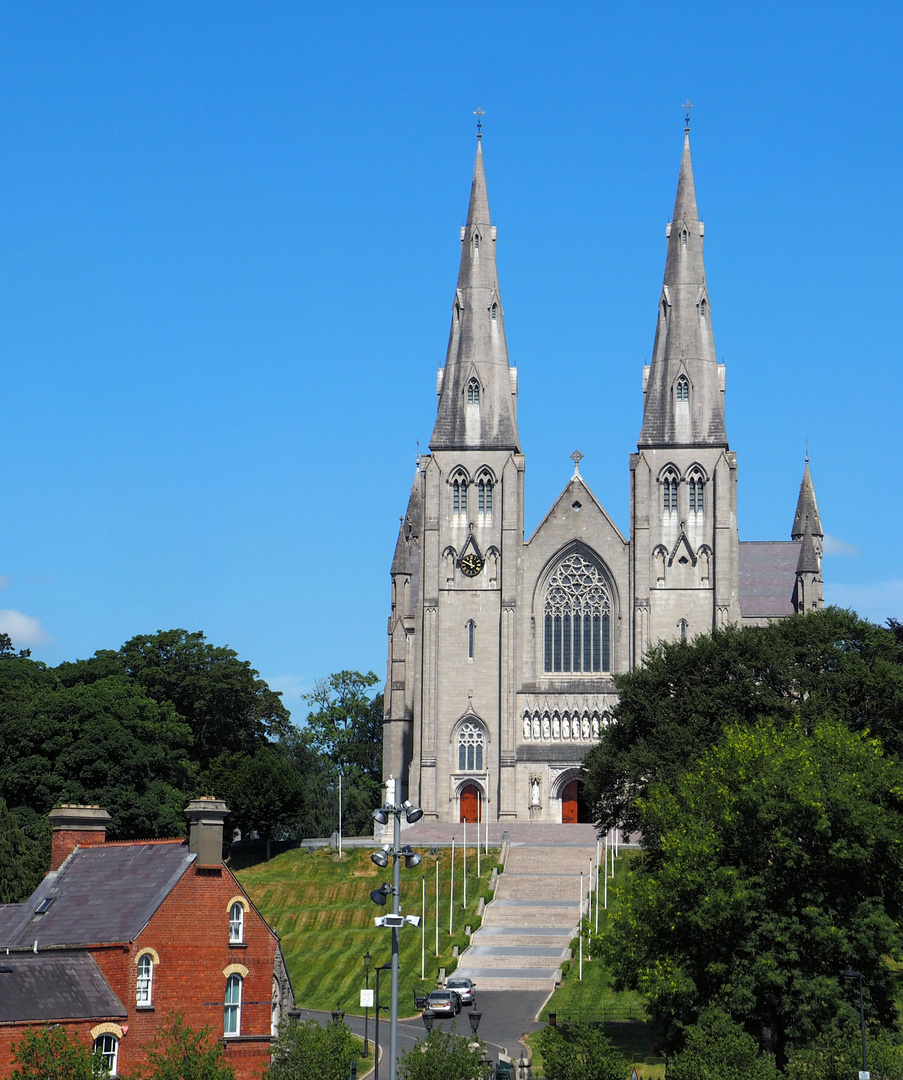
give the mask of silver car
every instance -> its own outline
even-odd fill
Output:
[[[473,1005],[475,998],[475,984],[470,978],[451,976],[446,981],[446,989],[456,992],[461,1001],[462,1005]]]
[[[427,1008],[437,1015],[457,1016],[461,1009],[461,1000],[455,991],[441,990],[432,991],[427,1000]]]

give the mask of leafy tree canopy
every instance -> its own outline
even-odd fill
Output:
[[[469,1080],[489,1080],[490,1066],[482,1063],[483,1053],[482,1044],[474,1046],[471,1040],[452,1031],[434,1029],[425,1040],[406,1052],[400,1054],[398,1064],[398,1074],[401,1080],[460,1080],[465,1077]]]
[[[103,1074],[102,1061],[93,1054],[91,1047],[80,1041],[74,1033],[70,1034],[62,1027],[34,1028],[25,1033],[20,1042],[13,1047],[13,1061],[16,1065],[11,1074],[11,1080],[94,1080]]]
[[[49,863],[51,830],[49,821],[24,808],[18,811],[9,810],[4,800],[0,797],[0,904],[23,902],[42,880]]]
[[[761,1055],[757,1041],[720,1009],[707,1009],[700,1017],[700,1022],[687,1028],[685,1049],[667,1059],[666,1080],[777,1080],[778,1075],[773,1058]]]
[[[860,1027],[858,1022],[852,1022],[843,1030],[818,1039],[812,1046],[792,1053],[785,1074],[788,1080],[849,1080],[857,1076],[862,1064]],[[885,1034],[870,1032],[867,1038],[867,1062],[871,1080],[903,1080],[903,1046]]]
[[[746,1027],[783,1068],[789,1046],[802,1046],[854,1016],[853,992],[838,973],[853,966],[863,974],[868,996],[867,1014],[876,1024],[892,1027],[897,1012],[886,957],[900,955],[899,915],[903,883],[903,768],[883,753],[880,743],[831,718],[807,724],[782,718],[729,728],[696,768],[680,777],[675,785],[655,783],[638,803],[645,855],[624,883],[620,907],[614,911],[601,945],[620,983],[645,991],[653,1015],[672,1047],[705,1006],[716,1005]]]
[[[279,1026],[278,1035],[272,1046],[272,1058],[267,1080],[348,1080],[351,1062],[357,1058],[357,1043],[346,1024],[333,1022],[323,1026],[313,1019],[302,1022],[287,1017]]]
[[[147,1053],[148,1064],[134,1074],[134,1080],[235,1080],[234,1068],[226,1061],[222,1044],[213,1037],[211,1028],[195,1029],[186,1024],[180,1013],[169,1015],[164,1025],[159,1028]]]
[[[624,1080],[628,1075],[629,1063],[614,1047],[601,1028],[586,1022],[582,1021],[568,1024],[565,1029],[549,1026],[542,1030],[537,1038],[543,1059],[545,1077],[549,1080]]]
[[[615,677],[620,697],[614,719],[586,759],[586,791],[601,829],[618,825],[634,832],[639,824],[637,801],[652,780],[673,784],[684,770],[694,765],[730,725],[750,726],[766,715],[780,726],[800,717],[806,724],[834,717],[858,732],[867,730],[880,738],[888,752],[903,761],[903,643],[889,630],[875,626],[842,609],[830,608],[754,628],[728,627],[686,642],[660,643],[647,654],[641,669]]]
[[[305,698],[312,707],[307,717],[302,735],[313,749],[330,763],[332,770],[343,778],[343,831],[350,834],[372,832],[372,810],[381,803],[383,694],[371,695],[371,688],[380,681],[374,672],[342,671],[317,682],[314,691]]]

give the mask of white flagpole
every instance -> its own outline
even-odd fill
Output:
[[[422,908],[421,927],[422,931],[421,966],[421,980],[425,980],[425,937],[426,921],[425,898],[425,889],[426,881],[424,876],[422,880]]]
[[[579,950],[579,980],[582,981],[583,963],[583,875],[581,871],[580,876],[580,902],[579,913],[580,919]]]
[[[453,912],[454,902],[453,898],[454,894],[454,867],[455,845],[455,839],[453,836],[452,841],[451,870],[450,891],[450,910],[449,935],[453,937]]]
[[[463,830],[464,834],[463,839],[463,846],[462,850],[463,854],[463,902],[462,907],[466,908],[467,904],[467,891],[466,868],[466,827],[467,823],[465,818],[463,825]]]
[[[608,835],[606,832],[605,843],[605,861],[604,865],[605,869],[604,876],[604,907],[607,911],[608,880]]]
[[[477,833],[477,875],[479,880],[481,876],[481,856],[480,833],[480,826],[482,819],[482,813],[483,805],[482,794],[478,792],[478,810]]]
[[[436,926],[435,943],[435,956],[439,957],[439,868],[440,860],[437,856],[436,869],[435,902],[435,922]]]

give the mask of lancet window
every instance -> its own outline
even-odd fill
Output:
[[[702,319],[706,319],[707,313],[707,302],[704,297],[700,302],[700,315]]]
[[[491,475],[485,471],[480,473],[476,482],[478,505],[478,514],[480,519],[487,520],[491,518],[492,512],[493,481]]]
[[[480,401],[480,384],[476,378],[472,378],[467,385],[467,405],[478,405]]]
[[[677,402],[689,402],[689,382],[686,376],[682,374],[677,378],[676,389],[676,398]]]
[[[454,477],[451,484],[452,488],[453,514],[455,518],[467,518],[467,478],[463,473],[459,472]]]
[[[544,669],[546,673],[599,672],[610,670],[611,601],[605,580],[598,566],[578,551],[562,560],[550,578],[544,606]]]
[[[481,727],[475,723],[468,721],[461,725],[458,736],[458,771],[479,772],[483,770],[484,733]]]
[[[662,507],[664,515],[676,514],[678,510],[678,479],[675,473],[667,472],[662,478]]]
[[[705,503],[704,491],[705,487],[705,482],[702,476],[698,473],[694,473],[689,477],[688,484],[689,512],[693,515],[700,517],[704,515]]]

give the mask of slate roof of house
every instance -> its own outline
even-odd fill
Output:
[[[134,940],[195,858],[184,841],[148,841],[123,844],[114,843],[76,849],[56,872],[50,872],[23,905],[15,905],[17,912],[5,920],[0,917],[0,947],[31,946],[36,939],[40,946],[81,945]],[[46,900],[53,900],[42,915],[37,910]]]
[[[796,573],[801,550],[800,542],[792,541],[741,541],[739,545],[739,586],[741,613],[743,617],[780,617],[792,615],[794,611],[792,600],[796,584]]]
[[[27,1021],[59,1021],[81,1019],[123,1018],[127,1015],[124,1007],[103,976],[91,955],[86,952],[48,954],[16,954],[0,956],[0,1024]]]

